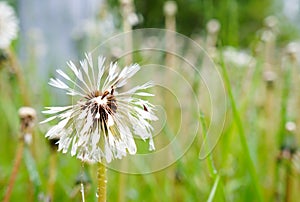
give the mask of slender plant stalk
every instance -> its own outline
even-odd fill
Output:
[[[214,164],[212,153],[210,153],[206,160],[208,168],[210,175],[213,179],[214,180],[214,184],[211,190],[209,197],[207,201],[213,201],[216,192],[218,187],[219,186],[222,191],[222,196],[224,200],[225,198],[223,186],[222,180],[220,175]],[[201,112],[200,117],[201,127],[202,125],[202,130],[204,135],[204,139],[208,138],[207,137],[207,128],[205,120],[205,116],[204,116],[203,112]]]
[[[26,106],[30,106],[30,103],[29,94],[27,90],[27,86],[25,80],[24,75],[20,66],[19,62],[17,58],[12,50],[8,50],[9,59],[10,61],[10,65],[13,71],[16,75],[17,81],[18,81],[18,85],[20,90],[22,99],[23,101],[23,105]]]
[[[82,198],[82,202],[85,202],[85,198],[84,185],[82,182],[80,185],[81,186],[80,189],[81,194]]]
[[[209,156],[207,158],[207,163],[210,174],[210,175],[214,177],[214,176],[218,174],[218,173],[215,167],[212,156],[210,153]],[[204,141],[207,137],[207,127],[205,122],[205,118],[203,112],[201,112],[200,119],[201,124],[202,128],[202,131],[204,135]]]
[[[106,175],[106,168],[104,164],[102,163],[98,163],[98,186],[97,190],[98,198],[98,202],[106,202],[106,186],[107,182]]]
[[[208,199],[207,202],[212,202],[216,193],[217,188],[220,181],[220,175],[218,175],[215,180],[213,187],[211,191]]]
[[[283,201],[288,202],[292,201],[292,185],[291,172],[292,168],[291,170],[290,160],[288,163],[287,161],[286,170],[286,176],[284,177],[286,177],[285,181],[286,179],[285,190],[285,200]]]
[[[118,200],[116,201],[120,202],[124,202],[126,198],[125,195],[126,188],[125,190],[127,179],[127,174],[125,173],[119,173],[119,179],[118,196]],[[122,169],[126,169],[128,166],[128,161],[125,157],[123,160],[122,158],[121,165]]]
[[[283,79],[281,97],[282,97],[280,107],[280,115],[281,119],[280,122],[280,126],[277,137],[278,146],[279,146],[283,145],[285,134],[285,124],[289,118],[288,115],[287,106],[288,108],[288,102],[290,94],[291,82],[292,77],[291,73],[291,67],[288,63],[284,63],[285,67],[283,74]],[[274,186],[274,196],[275,198],[284,193],[280,193],[279,187],[280,181],[280,176],[279,178],[280,173],[279,170],[281,165],[281,161],[276,163],[275,172],[275,182],[274,184],[278,186]]]
[[[9,202],[10,200],[11,195],[15,182],[20,166],[23,154],[24,148],[24,142],[25,141],[21,140],[18,146],[18,149],[15,158],[15,162],[13,168],[13,169],[9,182],[5,195],[3,202]]]
[[[248,145],[247,146],[247,141],[242,121],[234,99],[232,90],[228,74],[225,65],[223,61],[221,61],[221,66],[223,74],[224,83],[227,90],[228,91],[229,99],[230,100],[233,113],[233,117],[236,124],[243,152],[245,154],[247,166],[251,177],[257,198],[258,201],[263,201],[263,197],[261,191],[259,182],[255,168],[253,161],[252,161]]]
[[[54,199],[54,187],[56,179],[56,175],[57,159],[57,153],[55,152],[51,152],[50,161],[49,179],[48,182],[48,195],[52,202]]]

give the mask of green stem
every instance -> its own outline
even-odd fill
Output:
[[[283,201],[288,202],[290,202],[292,197],[292,188],[291,173],[291,167],[290,162],[291,161],[287,162],[286,169],[286,176],[284,177],[286,177],[285,181],[286,179],[285,190],[285,200]]]
[[[106,168],[104,164],[102,163],[98,163],[98,186],[97,190],[98,198],[98,202],[106,202],[106,186],[107,182],[106,177]]]
[[[214,176],[218,174],[218,173],[215,167],[212,156],[210,153],[207,158],[207,163],[209,171],[211,176]],[[204,142],[206,140],[207,136],[207,128],[205,120],[205,116],[204,116],[203,112],[199,112],[201,113],[200,116],[200,120],[202,128],[202,131],[204,135],[203,134],[204,138]]]
[[[221,55],[221,68],[223,73],[224,83],[227,90],[228,91],[229,99],[230,100],[233,114],[234,121],[235,121],[240,139],[241,144],[244,155],[245,154],[247,166],[249,170],[251,178],[253,182],[254,188],[257,196],[257,200],[259,201],[263,201],[263,199],[260,187],[259,182],[255,168],[253,161],[252,161],[248,145],[247,146],[247,141],[242,121],[241,120],[240,115],[235,102],[228,74],[224,63]]]
[[[220,176],[218,175],[215,180],[213,187],[211,191],[208,199],[207,202],[212,202],[216,193],[217,188],[220,181]]]

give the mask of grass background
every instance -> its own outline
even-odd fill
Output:
[[[183,1],[178,1],[177,28],[179,32],[195,38],[200,37],[199,44],[205,44],[208,34],[204,27],[209,19],[218,18],[221,24],[221,30],[214,48],[214,61],[222,76],[227,96],[227,105],[226,120],[221,138],[214,150],[205,160],[200,160],[198,156],[203,138],[210,123],[209,105],[200,107],[203,113],[191,117],[201,125],[199,133],[190,148],[180,159],[170,166],[158,172],[142,175],[123,174],[113,170],[108,170],[107,201],[297,201],[300,185],[298,148],[300,127],[292,131],[286,129],[286,122],[293,122],[299,127],[299,64],[296,56],[299,52],[286,48],[288,43],[299,38],[297,28],[284,18],[278,9],[280,2],[272,3],[268,0],[243,2],[234,0],[224,1],[190,1],[187,5],[186,9],[182,9]],[[34,132],[32,145],[25,148],[20,168],[10,201],[44,201],[49,192],[49,173],[55,169],[56,175],[53,201],[81,201],[78,182],[85,181],[86,201],[96,201],[96,165],[84,165],[74,158],[51,150],[48,142],[44,137],[48,125],[37,125]],[[4,197],[6,188],[12,171],[15,155],[18,147],[20,122],[18,116],[18,110],[25,102],[16,72],[12,71],[9,55],[7,60],[2,60],[0,75],[0,130],[0,200]],[[44,119],[40,112],[44,106],[71,102],[61,93],[54,92],[47,84],[46,80],[39,78],[35,64],[20,62],[22,69],[21,76],[25,78],[26,86],[24,86],[30,99],[30,105],[38,111],[38,122]],[[144,16],[144,22],[133,28],[150,27],[164,27],[164,19],[162,9],[163,1],[135,1],[136,11]],[[162,145],[174,137],[180,114],[171,110],[169,105],[177,105],[172,98],[169,102],[163,102],[168,117],[167,122],[156,141]],[[248,63],[243,67],[229,62],[223,55],[227,45],[234,46],[239,53],[243,48],[252,56],[256,63]],[[261,33],[268,31],[275,32],[264,25],[263,19],[270,14],[277,15],[279,33],[273,46],[270,41],[261,40]],[[115,17],[115,26],[121,31],[121,23],[120,4],[116,1],[108,1],[108,9]],[[201,89],[201,81],[195,80],[194,92],[200,99],[204,99]],[[86,44],[91,45],[90,39],[85,39],[89,41],[78,47],[78,55],[88,49]],[[21,42],[15,41],[11,51],[17,53]],[[146,151],[148,146],[139,142],[140,151]],[[269,79],[268,72],[277,74],[275,80]],[[165,91],[157,92],[156,97],[166,97]],[[133,57],[138,61],[144,59],[138,54]],[[182,52],[187,53],[190,47],[182,47]],[[165,64],[165,55],[161,55],[160,62]],[[18,1],[10,1],[14,6],[18,9]],[[199,65],[199,70],[206,67]],[[52,70],[48,77],[54,75]]]

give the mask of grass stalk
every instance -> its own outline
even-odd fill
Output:
[[[16,56],[12,50],[8,50],[8,53],[10,65],[13,72],[15,73],[20,91],[22,100],[23,100],[23,105],[26,106],[30,106],[30,103],[29,94],[27,90],[27,87],[24,75],[21,68],[18,60]]]
[[[213,153],[209,154],[206,161],[210,175],[213,179],[214,180],[214,184],[209,195],[209,197],[207,201],[213,201],[214,198],[218,187],[219,185],[222,192],[222,198],[224,199],[226,198],[224,194],[223,184],[219,173],[215,166],[212,155],[212,154]],[[204,135],[204,139],[206,139],[207,135],[207,128],[204,115],[201,111],[200,117],[201,127],[202,125],[202,130]]]
[[[225,86],[227,90],[232,109],[233,114],[233,118],[236,124],[243,152],[246,158],[247,167],[248,167],[254,189],[257,199],[257,201],[263,201],[263,199],[257,175],[253,161],[252,161],[245,133],[242,121],[234,98],[229,78],[224,61],[223,60],[222,55],[221,58],[221,68]]]
[[[286,166],[286,171],[285,182],[286,180],[285,189],[285,200],[283,201],[287,202],[291,202],[292,200],[292,184],[291,169],[292,171],[291,166],[290,161],[289,161]]]
[[[12,173],[10,177],[9,183],[7,188],[3,202],[9,202],[15,182],[20,166],[23,154],[24,148],[24,143],[23,139],[22,139],[19,144],[18,147],[15,158],[15,160]]]
[[[216,193],[218,185],[219,185],[220,179],[220,175],[217,175],[217,176],[214,183],[213,187],[211,191],[208,199],[207,202],[212,202]]]

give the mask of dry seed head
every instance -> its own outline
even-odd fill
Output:
[[[120,2],[123,6],[126,5],[132,4],[132,0],[120,0]]]
[[[11,43],[11,41],[17,38],[17,33],[19,29],[17,16],[16,18],[14,9],[8,4],[4,1],[1,1],[0,4],[0,49],[5,49],[9,47]]]
[[[275,72],[270,70],[266,70],[265,72],[264,70],[263,77],[264,81],[268,83],[269,84],[274,83],[275,79],[276,81],[277,76]]]
[[[212,20],[209,20],[206,27],[208,32],[208,33],[213,34],[215,34],[219,32],[221,26],[219,21],[215,19],[210,19]]]
[[[24,132],[30,129],[34,126],[34,122],[36,118],[36,112],[33,108],[29,107],[21,107],[18,112],[21,123],[21,128],[22,132]]]
[[[292,132],[296,130],[296,126],[295,122],[290,121],[286,123],[285,126],[286,130],[290,132]]]
[[[267,16],[269,17],[265,18],[264,22],[265,26],[266,26],[271,29],[275,28],[276,27],[278,23],[278,19],[274,16]]]
[[[295,43],[296,42],[292,42],[288,44],[286,48],[286,54],[293,60],[297,60],[297,53],[298,53],[300,49],[299,44]]]
[[[165,15],[170,16],[172,16],[176,14],[177,10],[177,5],[175,1],[167,1],[166,3],[165,1],[164,7],[164,11]]]
[[[139,24],[140,22],[138,15],[134,12],[132,12],[128,14],[127,19],[127,20],[131,26],[135,26]]]
[[[21,119],[24,118],[28,118],[35,119],[36,117],[36,112],[33,108],[29,107],[21,107],[19,110],[19,116]]]
[[[70,95],[79,99],[70,105],[61,107],[47,107],[43,113],[51,116],[40,123],[46,123],[55,119],[59,121],[58,123],[49,129],[45,136],[50,139],[59,138],[58,142],[58,151],[65,153],[69,152],[73,156],[86,162],[100,162],[104,159],[108,163],[115,159],[120,159],[128,154],[132,155],[136,154],[137,148],[134,140],[134,136],[138,136],[144,140],[149,139],[149,150],[155,150],[152,134],[153,128],[150,122],[158,119],[154,113],[154,105],[141,98],[154,95],[142,91],[153,86],[153,82],[148,82],[142,85],[136,86],[126,91],[121,89],[127,82],[141,68],[137,63],[126,67],[119,71],[117,63],[110,63],[110,65],[105,65],[105,58],[100,56],[97,59],[98,66],[94,66],[94,64],[91,53],[87,53],[85,59],[81,61],[79,67],[75,66],[72,62],[67,63],[73,74],[81,83],[77,83],[61,70],[56,71],[63,79],[55,78],[51,78],[49,84],[54,87],[64,90]]]
[[[32,131],[36,117],[36,113],[34,109],[30,107],[21,107],[19,110],[19,116],[21,123],[21,129],[20,127],[21,133],[21,137],[25,143],[29,145],[32,141]]]

